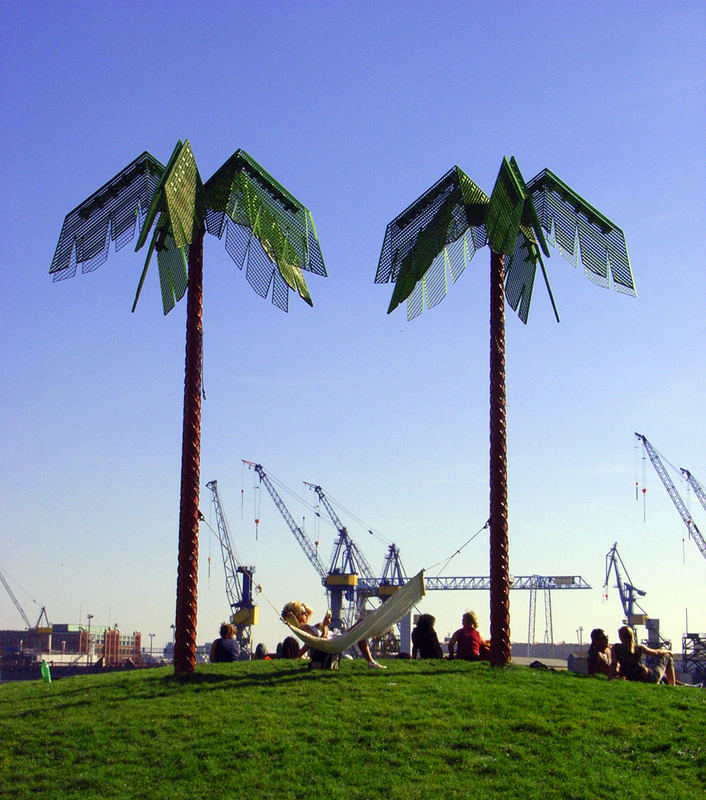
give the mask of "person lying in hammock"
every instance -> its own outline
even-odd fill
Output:
[[[329,609],[320,623],[312,624],[313,609],[302,602],[296,601],[291,601],[284,606],[281,615],[284,621],[303,630],[313,636],[324,639],[328,638],[331,614]],[[361,639],[357,644],[370,669],[387,669],[384,665],[379,664],[373,657],[366,639]],[[303,656],[309,647],[306,643],[300,650],[299,656]]]

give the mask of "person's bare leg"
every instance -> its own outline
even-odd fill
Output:
[[[675,686],[676,682],[674,667],[673,658],[669,658],[667,664],[664,675],[665,681],[668,685]]]
[[[363,639],[358,642],[358,646],[363,656],[368,663],[371,668],[382,669],[386,669],[386,667],[378,663],[372,656],[367,640]]]
[[[369,646],[367,640],[363,639],[358,642],[358,646],[363,656],[368,663],[372,662],[374,660],[370,651]]]

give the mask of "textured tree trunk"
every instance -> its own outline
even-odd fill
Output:
[[[174,661],[174,671],[177,676],[194,672],[196,656],[197,594],[198,570],[198,532],[200,463],[202,339],[202,302],[203,230],[190,246],[187,302],[186,347],[182,449],[180,514],[179,519],[179,540]]]
[[[490,660],[492,666],[504,666],[509,663],[511,655],[510,643],[508,529],[506,422],[505,347],[504,256],[491,251],[490,308],[490,541],[490,631],[491,639]]]

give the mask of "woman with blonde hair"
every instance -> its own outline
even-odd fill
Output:
[[[621,677],[629,681],[636,681],[652,683],[658,683],[663,679],[669,685],[676,685],[673,657],[670,651],[665,649],[656,650],[640,644],[636,644],[633,630],[628,626],[623,626],[618,631],[620,642],[612,646],[609,678]],[[649,667],[641,663],[644,655],[655,657],[653,665]]]
[[[481,659],[481,649],[485,643],[478,630],[478,621],[476,613],[472,610],[463,614],[462,619],[462,628],[456,630],[449,641],[448,647],[450,660],[454,658],[470,661],[476,661]]]
[[[295,626],[312,635],[321,638],[328,638],[331,615],[331,611],[327,610],[326,614],[320,623],[312,624],[313,609],[304,603],[297,601],[291,601],[284,606],[281,615],[283,620],[291,625]],[[386,667],[378,663],[373,657],[366,639],[362,639],[357,644],[370,669],[386,669]],[[307,651],[309,645],[304,645],[299,652],[300,657]]]

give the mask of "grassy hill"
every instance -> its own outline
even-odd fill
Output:
[[[387,661],[387,671],[369,671],[363,661],[343,662],[340,672],[307,672],[306,662],[261,661],[200,667],[190,680],[175,679],[168,668],[69,678],[47,685],[40,682],[0,684],[0,798],[218,798],[222,797],[335,799],[486,798],[690,798],[702,797],[706,778],[706,691],[635,684],[518,667],[494,671],[485,663]]]

